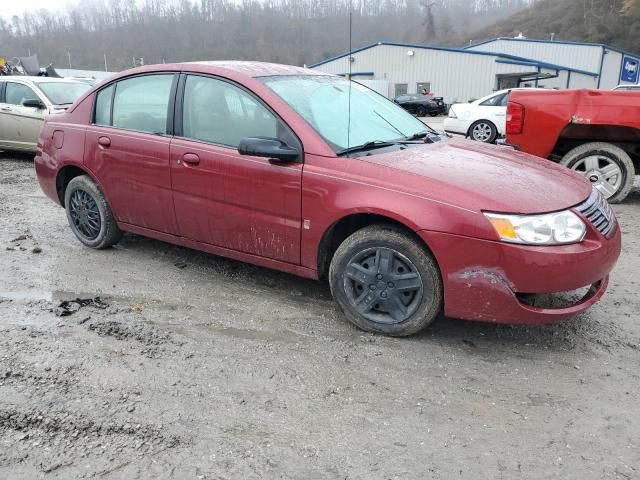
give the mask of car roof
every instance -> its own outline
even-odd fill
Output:
[[[73,79],[52,77],[40,76],[33,76],[13,75],[8,76],[1,76],[0,81],[20,80],[35,84],[40,83],[83,83]]]
[[[208,66],[217,69],[222,69],[229,70],[243,74],[250,77],[274,76],[285,75],[304,75],[325,76],[330,74],[309,69],[303,67],[265,62],[249,61],[198,61],[196,62],[183,62],[176,65],[195,65]]]
[[[548,90],[548,89],[532,87],[514,87],[516,88],[502,89],[504,90],[495,91],[485,96],[478,99],[470,103],[475,104],[479,104],[491,98],[505,93],[514,91],[533,90]]]
[[[230,77],[245,77],[254,78],[272,76],[333,76],[333,75],[315,70],[295,66],[264,62],[248,61],[196,61],[190,62],[155,64],[138,67],[119,72],[100,82],[102,86],[107,82],[115,81],[128,76],[148,73],[189,71],[197,73],[205,73],[226,75]]]

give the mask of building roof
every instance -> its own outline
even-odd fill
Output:
[[[579,46],[600,47],[627,55],[632,56],[636,58],[640,58],[640,55],[632,53],[616,47],[600,43],[580,42],[576,41],[552,40],[528,38],[506,37],[498,37],[474,43],[463,48],[465,49],[469,49],[497,41],[508,41],[553,44],[559,44]]]
[[[380,41],[327,59],[323,61],[308,66],[308,68],[314,68],[322,65],[381,45],[440,51],[455,53],[497,57],[499,63],[508,63],[531,66],[537,68],[542,68],[556,70],[564,70],[591,76],[597,77],[599,73],[590,72],[573,68],[525,58],[496,52],[489,52],[472,50],[465,48],[454,48],[428,45],[401,43],[384,41]]]

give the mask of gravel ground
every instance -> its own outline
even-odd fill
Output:
[[[640,190],[636,189],[626,203],[615,208],[624,231],[624,251],[604,300],[588,313],[572,321],[546,327],[514,327],[442,320],[420,335],[405,340],[364,334],[346,323],[334,306],[326,285],[131,235],[114,248],[98,252],[80,246],[67,226],[64,211],[45,198],[38,186],[30,158],[0,155],[0,479],[73,478],[139,479],[548,479],[640,478],[640,338],[638,289],[640,261]]]

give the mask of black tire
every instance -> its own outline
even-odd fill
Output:
[[[369,226],[355,232],[340,245],[334,255],[329,270],[329,279],[332,295],[348,320],[362,330],[394,336],[408,336],[423,330],[436,319],[442,310],[443,300],[443,290],[441,277],[436,261],[423,245],[398,228],[382,224]]]
[[[629,155],[623,150],[615,145],[603,142],[594,142],[579,146],[568,152],[563,158],[560,163],[565,166],[584,175],[605,197],[611,203],[620,203],[626,198],[633,187],[635,178],[635,167]],[[607,173],[613,169],[613,173]]]
[[[494,143],[496,139],[498,134],[496,126],[491,122],[487,120],[480,120],[473,123],[469,129],[468,134],[469,137],[476,141],[479,141],[485,143]]]
[[[118,227],[107,201],[97,185],[88,175],[81,175],[74,178],[69,182],[65,191],[65,208],[70,226],[75,235],[84,245],[96,249],[102,249],[112,246],[120,240],[123,233]]]
[[[416,109],[416,114],[418,117],[422,117],[426,116],[427,112],[425,108],[421,106]]]

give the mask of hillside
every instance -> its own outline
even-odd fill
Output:
[[[468,41],[486,39],[501,36],[515,36],[521,33],[529,38],[551,38],[553,33],[556,39],[602,43],[608,44],[640,54],[640,0],[539,0],[534,5],[519,12],[507,19],[498,22],[474,34]]]
[[[37,53],[43,65],[52,62],[59,67],[102,69],[107,64],[110,70],[119,70],[137,64],[206,59],[251,59],[297,64],[309,64],[346,51],[349,45],[349,11],[352,11],[352,45],[360,46],[381,40],[454,45],[468,32],[479,30],[528,6],[532,0],[231,0],[79,0],[61,10],[28,10],[23,15],[5,18],[0,8],[0,57],[9,58]]]

